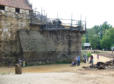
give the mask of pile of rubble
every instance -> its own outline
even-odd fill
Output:
[[[114,60],[110,60],[112,61],[102,62],[97,62],[97,64],[91,65],[88,67],[82,67],[85,69],[100,69],[98,70],[105,69],[114,69]]]

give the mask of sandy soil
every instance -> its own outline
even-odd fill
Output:
[[[97,55],[95,54],[93,54],[94,58],[94,64],[96,64],[98,62],[104,62],[109,61],[113,58],[108,58],[100,55],[99,58],[100,59],[97,59]]]
[[[0,84],[59,84],[57,83],[62,84],[114,84],[114,71],[108,71],[108,74],[107,71],[85,71],[81,70],[83,71],[71,72],[61,72],[45,73],[25,73],[21,75],[13,75],[15,74],[7,75],[0,75]]]
[[[82,69],[83,66],[87,66],[90,64],[81,64],[81,66],[80,67],[74,66],[76,67],[71,67],[70,64],[62,64],[60,65],[47,65],[39,66],[29,67],[23,68],[23,74],[21,75],[15,75],[14,72],[14,68],[12,67],[9,68],[3,67],[0,68],[0,84],[59,84],[57,83],[62,84],[114,84],[114,71],[108,70],[86,70]],[[94,63],[96,63],[98,61],[102,61],[104,62],[110,60],[110,58],[105,58],[107,57],[100,56],[100,59],[97,59],[96,55],[94,55],[94,60],[95,58]]]

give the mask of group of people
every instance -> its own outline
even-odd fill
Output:
[[[73,67],[75,65],[80,66],[80,56],[79,56],[75,57],[75,58],[72,62]]]
[[[25,67],[25,60],[23,58],[23,61],[20,57],[18,60],[18,64],[23,67]]]
[[[94,62],[94,58],[92,54],[88,53],[87,56],[85,53],[83,56],[83,62],[85,63],[89,62],[93,67]],[[72,66],[76,65],[79,66],[80,66],[81,58],[82,57],[78,56],[77,57],[76,56],[72,62]],[[98,57],[99,59],[99,56]]]

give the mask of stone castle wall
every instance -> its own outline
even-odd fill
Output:
[[[78,31],[64,30],[51,30],[53,31],[45,30],[40,30],[40,26],[35,25],[30,26],[30,21],[29,10],[26,10],[20,9],[20,13],[16,13],[15,10],[15,8],[5,6],[5,10],[0,10],[0,62],[1,60],[0,65],[6,65],[11,64],[11,65],[15,64],[18,58],[20,58],[25,59],[25,60],[28,65],[37,64],[57,63],[66,62],[71,62],[74,57],[80,55],[81,55],[81,37],[82,33]],[[33,29],[30,29],[31,28]]]
[[[9,7],[7,7],[6,5],[5,10],[0,10],[0,40],[15,40],[16,31],[20,29],[29,29],[30,20],[29,15],[29,10],[26,10],[20,9],[20,13],[16,13],[15,10],[15,8]]]
[[[68,30],[51,31],[44,30],[42,31],[20,31],[19,36],[23,51],[23,56],[26,61],[28,65],[37,64],[41,64],[54,63],[71,62],[74,57],[79,56],[81,56],[81,33],[77,31],[69,31],[71,30],[67,31]],[[68,37],[70,33],[70,44],[69,46],[69,41]]]
[[[25,29],[29,30],[30,27],[29,26],[30,23],[29,10],[26,10],[20,9],[20,13],[16,13],[15,8],[11,7],[5,6],[5,10],[0,10],[0,60],[1,60],[0,64],[5,65],[9,63],[15,64],[14,63],[18,52],[19,53],[20,52],[19,47],[19,43],[17,41],[17,31],[21,29]]]

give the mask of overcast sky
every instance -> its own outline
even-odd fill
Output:
[[[29,0],[32,4],[34,9],[38,11],[45,10],[46,14],[47,12],[48,17],[55,18],[56,18],[58,14],[59,19],[60,18],[70,19],[72,14],[73,19],[80,19],[85,20],[86,17],[87,21],[87,27],[89,28],[95,25],[99,25],[103,23],[105,21],[109,21],[107,22],[114,26],[114,0]]]

